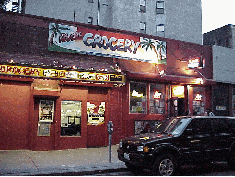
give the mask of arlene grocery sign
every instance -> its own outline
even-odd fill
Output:
[[[96,81],[109,82],[120,83],[124,83],[125,81],[124,75],[100,73],[85,72],[73,71],[63,70],[53,69],[49,69],[32,67],[20,66],[4,65],[0,65],[0,74],[14,75],[23,76],[39,77],[46,78],[68,79],[74,80],[87,81]]]
[[[166,42],[161,41],[154,39],[152,39],[119,33],[109,32],[110,31],[97,30],[88,28],[71,26],[52,23],[50,23],[49,28],[48,49],[51,51],[57,51],[78,53],[85,54],[96,55],[108,57],[113,57],[117,58],[147,62],[161,64],[166,64]]]

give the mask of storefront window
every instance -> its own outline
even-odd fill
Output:
[[[145,83],[135,82],[130,82],[130,113],[146,113],[146,85]]]
[[[80,101],[62,101],[61,108],[61,136],[81,136],[81,114],[82,106],[81,108],[82,102]]]
[[[193,87],[193,115],[204,115],[205,110],[204,105],[205,107],[205,88],[203,87]]]
[[[165,96],[166,92],[165,89],[165,85],[163,84],[150,84],[150,97],[149,101],[150,99],[149,108],[150,114],[165,114]]]

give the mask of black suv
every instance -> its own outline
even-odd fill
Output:
[[[203,116],[188,116],[186,117],[169,118],[164,120],[161,124],[157,126],[153,133],[147,133],[125,138],[120,141],[118,152],[118,158],[126,164],[127,168],[134,172],[144,169],[150,169],[154,175],[174,175],[176,171],[178,171],[181,166],[187,164],[201,164],[216,161],[226,160],[231,167],[235,168],[235,117]]]

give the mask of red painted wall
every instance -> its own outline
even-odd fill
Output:
[[[30,85],[18,82],[14,82],[4,81],[0,80],[0,100],[1,98],[0,105],[0,149],[7,149],[11,150],[16,149],[28,149],[29,147],[28,139],[29,139],[29,117],[30,95]]]

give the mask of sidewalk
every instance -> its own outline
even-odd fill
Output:
[[[9,176],[37,175],[48,175],[53,174],[62,175],[68,173],[80,175],[89,175],[97,173],[104,171],[120,171],[125,170],[126,167],[124,163],[118,160],[117,150],[119,145],[113,145],[112,150],[111,163],[109,163],[109,147],[89,148],[70,149],[66,150],[42,151],[20,150],[0,150],[0,175]]]

